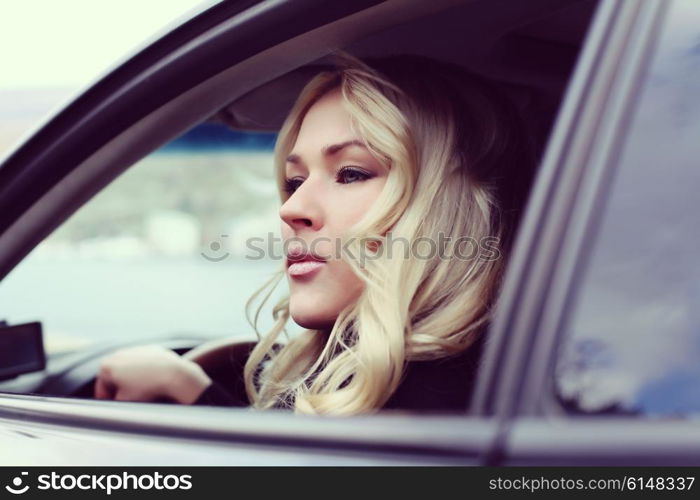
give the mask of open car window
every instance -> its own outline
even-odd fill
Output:
[[[104,148],[104,157],[116,165],[112,170],[98,153],[80,165],[86,170],[105,169],[100,179],[114,178],[42,242],[0,284],[0,299],[4,314],[12,323],[40,319],[45,325],[48,353],[77,349],[109,339],[144,341],[179,335],[204,339],[251,333],[242,309],[247,298],[282,261],[251,258],[250,238],[274,235],[279,225],[277,193],[272,178],[271,144],[299,89],[337,47],[361,57],[414,52],[457,64],[492,80],[510,97],[523,116],[538,156],[542,154],[597,3],[585,0],[559,3],[542,1],[527,7],[520,1],[503,2],[507,9],[490,2],[443,2],[400,10],[404,17],[394,21],[395,7],[383,5],[358,14],[356,19],[306,32],[289,44],[295,49],[311,47],[303,57],[282,46],[264,51],[217,74],[199,86],[184,90]],[[162,146],[166,136],[178,128],[190,130]],[[155,153],[148,150],[150,143],[161,146]],[[130,155],[139,155],[138,162],[129,161]],[[472,30],[463,29],[468,20]]]

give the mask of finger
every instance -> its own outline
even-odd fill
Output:
[[[98,376],[95,383],[95,388],[94,395],[96,399],[114,399],[116,388],[112,383],[108,381],[102,376]]]
[[[114,397],[114,401],[135,402],[141,402],[148,401],[147,397],[143,394],[128,388],[120,388],[116,393]]]
[[[126,391],[122,389],[118,390],[117,390],[115,395],[114,398],[115,401],[130,401],[131,399]]]

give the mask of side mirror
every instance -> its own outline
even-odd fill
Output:
[[[43,370],[46,364],[41,323],[35,322],[11,326],[7,325],[3,320],[0,324],[0,380],[13,378],[21,374]]]

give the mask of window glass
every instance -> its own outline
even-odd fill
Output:
[[[146,339],[179,334],[211,337],[253,333],[243,313],[246,301],[283,263],[270,252],[253,251],[261,242],[250,238],[270,239],[279,233],[278,198],[273,177],[272,156],[275,134],[235,132],[219,123],[204,123],[139,162],[92,199],[42,243],[0,284],[3,318],[14,324],[27,321],[42,321],[49,351],[72,348],[77,344],[126,339]]]
[[[556,371],[556,385],[560,399],[573,412],[635,414],[647,417],[679,417],[700,415],[700,203],[698,192],[700,185],[700,99],[700,5],[693,0],[675,1],[667,16],[659,45],[648,69],[613,182],[603,217],[596,234],[592,254],[576,297]]]

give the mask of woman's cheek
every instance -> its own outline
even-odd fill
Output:
[[[328,222],[334,221],[333,226],[337,228],[338,233],[347,229],[362,219],[367,212],[378,198],[386,180],[385,178],[375,178],[355,184],[344,185],[345,189],[338,191],[334,199],[334,203],[329,207],[329,212]]]
[[[331,328],[341,311],[355,302],[359,297],[363,288],[363,283],[353,272],[349,264],[341,260],[332,260],[327,263],[325,269],[312,280],[301,285],[296,283],[291,283],[290,311],[295,322],[306,328]]]
[[[327,288],[328,297],[336,316],[346,307],[356,301],[359,297],[363,289],[363,282],[352,270],[351,265],[342,260],[332,261],[327,274],[333,281]]]

